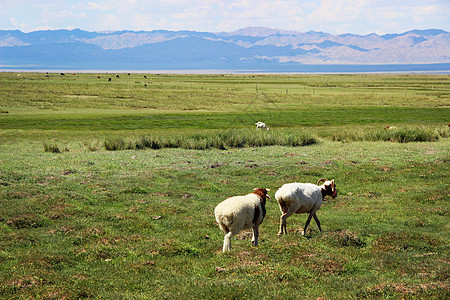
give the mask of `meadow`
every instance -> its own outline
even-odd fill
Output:
[[[246,299],[251,297],[262,299],[444,299],[450,297],[449,274],[450,253],[449,249],[450,77],[442,75],[191,75],[154,74],[26,73],[0,73],[0,298],[9,299],[167,299]],[[243,231],[233,239],[231,253],[222,254],[223,235],[214,219],[213,208],[227,197],[250,193],[254,187],[270,188],[272,200],[278,187],[287,182],[316,182],[319,178],[336,179],[338,198],[326,200],[318,212],[323,232],[312,222],[305,237],[300,234],[307,215],[295,215],[287,219],[288,235],[277,237],[280,213],[276,202],[267,202],[267,215],[260,228],[259,247],[251,247],[251,231]],[[267,123],[271,131],[257,131],[254,125],[258,120]]]

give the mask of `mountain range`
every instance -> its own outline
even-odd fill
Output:
[[[328,71],[343,70],[368,71],[437,70],[450,70],[450,33],[440,29],[414,30],[402,33],[379,35],[374,33],[367,35],[348,34],[334,35],[318,31],[300,32],[258,27],[249,27],[232,32],[215,33],[191,31],[170,31],[164,30],[142,31],[91,32],[78,29],[72,30],[50,30],[25,33],[18,30],[0,30],[0,69],[50,69],[85,70],[198,70],[207,69],[230,70],[304,71]]]

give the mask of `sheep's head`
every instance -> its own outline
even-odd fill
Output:
[[[271,189],[261,188],[254,188],[253,191],[254,194],[258,195],[261,199],[265,201],[267,197],[270,201],[272,201],[268,193],[270,190]]]
[[[328,181],[324,179],[320,179],[317,183],[318,186],[321,182],[323,182],[322,193],[323,197],[327,196],[328,195],[332,197],[332,198],[336,198],[337,194],[336,186],[335,184],[335,180],[333,179],[330,181]]]

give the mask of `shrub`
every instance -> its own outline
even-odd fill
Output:
[[[448,126],[444,127],[441,127],[436,129],[436,133],[441,137],[443,138],[447,138],[450,137],[450,127]]]
[[[82,145],[85,150],[93,152],[99,150],[101,143],[97,140],[95,141],[84,141]]]
[[[61,151],[59,147],[56,143],[49,143],[45,142],[43,143],[44,151],[46,152],[57,153],[61,153]]]
[[[117,150],[125,150],[126,148],[126,143],[123,139],[119,138],[109,138],[104,141],[104,146],[106,150],[116,151]]]
[[[145,148],[152,149],[160,149],[161,147],[161,141],[152,136],[146,135],[148,136],[144,136],[140,137],[136,143],[136,148],[139,149],[147,149]]]

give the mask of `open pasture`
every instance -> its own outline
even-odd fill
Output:
[[[256,298],[267,299],[317,299],[386,298],[443,299],[449,297],[449,191],[449,152],[450,81],[448,76],[396,75],[228,75],[108,74],[87,74],[0,73],[0,299],[76,299],[80,298],[137,299],[173,298],[226,299]],[[223,234],[215,222],[213,212],[215,206],[227,197],[250,193],[254,187],[270,188],[272,200],[277,189],[286,182],[315,182],[320,178],[336,179],[338,198],[324,202],[318,213],[323,232],[312,222],[305,237],[300,235],[307,216],[303,214],[287,218],[288,236],[277,237],[280,213],[276,203],[267,201],[267,215],[260,228],[259,247],[252,247],[250,230],[233,237],[231,253],[222,254]],[[272,130],[256,133],[262,138],[294,135],[298,132],[314,138],[315,142],[296,147],[276,144],[268,147],[231,146],[201,150],[169,147],[158,149],[131,147],[126,150],[106,150],[105,141],[115,139],[131,144],[148,137],[184,140],[228,135],[249,139],[256,121],[266,122]],[[385,126],[392,126],[411,135],[430,134],[425,142],[395,142],[370,139],[377,135],[387,136]],[[53,146],[59,150],[53,152],[43,146]]]

